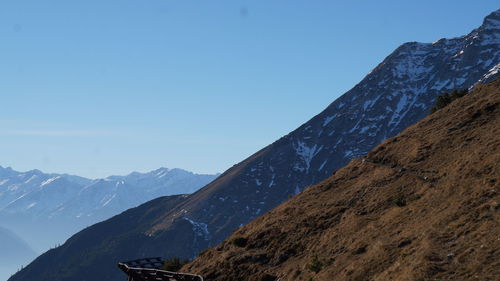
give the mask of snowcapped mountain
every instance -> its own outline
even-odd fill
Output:
[[[331,104],[322,112],[292,132],[263,149],[224,173],[215,181],[190,197],[184,206],[182,214],[170,213],[163,216],[163,222],[152,228],[150,233],[159,235],[166,230],[172,231],[172,221],[186,217],[193,221],[207,225],[211,237],[190,248],[193,254],[207,246],[219,242],[233,230],[272,208],[303,189],[324,179],[356,157],[364,155],[384,140],[395,135],[428,115],[437,95],[455,89],[472,88],[475,84],[490,81],[499,75],[500,61],[500,9],[486,16],[481,26],[465,36],[449,39],[440,39],[433,43],[412,42],[403,44],[379,64],[359,83]]]
[[[76,195],[81,188],[93,181],[82,178],[78,180],[72,180],[77,177],[71,177],[66,175],[50,174],[45,174],[38,170],[33,170],[23,173],[15,171],[10,168],[2,168],[0,165],[0,212],[15,214],[15,213],[32,214],[37,217],[44,215],[56,206],[62,205]]]
[[[79,191],[78,195],[72,198],[50,213],[50,216],[57,217],[74,217],[79,218],[83,216],[90,216],[104,219],[127,209],[158,197],[177,194],[188,194],[194,192],[213,180],[217,176],[211,175],[197,175],[181,169],[173,169],[162,168],[146,173],[142,173],[134,172],[126,176],[113,176],[102,179],[96,180],[86,186]]]
[[[495,11],[486,18],[481,26],[465,36],[449,39],[440,39],[433,43],[408,42],[402,45],[369,73],[359,84],[335,101],[322,112],[280,141],[286,141],[285,151],[279,152],[284,155],[291,155],[292,171],[289,175],[298,183],[299,188],[317,182],[317,177],[324,177],[345,164],[353,158],[366,154],[374,146],[384,140],[399,133],[405,128],[426,116],[437,95],[455,89],[469,88],[476,84],[490,81],[497,76],[500,66],[500,11]],[[280,157],[272,157],[269,161],[280,161]]]
[[[204,175],[194,174],[185,170],[161,168],[147,173],[134,172],[125,176],[112,176],[102,179],[93,180],[65,174],[46,174],[38,170],[19,172],[0,166],[0,224],[7,226],[21,235],[26,240],[32,243],[40,251],[45,250],[57,243],[62,243],[68,237],[84,227],[108,218],[125,210],[161,196],[190,193],[195,191],[213,180],[217,175]],[[44,228],[38,229],[42,225],[50,225],[51,229]]]
[[[475,84],[489,81],[499,76],[500,60],[500,9],[487,16],[482,25],[465,36],[449,39],[441,39],[433,43],[408,42],[398,48],[376,67],[357,85],[332,103],[322,112],[292,132],[271,144],[229,169],[208,185],[193,194],[181,199],[176,206],[160,211],[161,201],[153,201],[136,208],[133,213],[152,214],[142,218],[140,226],[124,216],[117,216],[112,219],[86,229],[70,239],[71,243],[66,244],[40,257],[25,270],[12,277],[11,281],[22,280],[34,276],[43,276],[44,280],[79,280],[80,276],[98,272],[95,276],[109,280],[121,280],[122,276],[113,270],[115,261],[148,256],[175,256],[183,258],[191,258],[204,249],[217,244],[229,236],[233,230],[273,208],[308,186],[319,182],[356,157],[364,155],[376,145],[426,116],[438,95],[456,88],[472,88]],[[92,260],[88,259],[84,265],[63,262],[67,259],[75,259],[83,249],[93,252]],[[129,225],[123,228],[127,235],[115,236],[106,235],[106,229],[119,222]],[[95,239],[90,246],[86,241],[87,237],[96,237],[97,232],[102,239]],[[73,272],[62,278],[54,269]],[[134,244],[131,250],[131,240]]]

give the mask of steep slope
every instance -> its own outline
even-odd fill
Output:
[[[62,174],[47,174],[37,170],[18,172],[11,169],[0,167],[0,220],[3,225],[16,232],[41,252],[58,243],[62,243],[71,235],[87,226],[111,217],[127,209],[161,196],[191,193],[215,179],[217,175],[201,175],[179,169],[170,169],[162,168],[146,173],[135,172],[125,176],[111,176],[103,179],[93,180],[80,177]]]
[[[497,280],[500,275],[500,192],[500,78],[487,85],[481,85],[478,89],[406,130],[400,135],[381,144],[364,158],[354,160],[329,178],[241,228],[220,245],[203,253],[183,270],[204,275],[207,280],[387,280]]]
[[[161,222],[149,233],[160,236],[163,230],[172,230],[172,222],[185,217],[208,226],[209,233],[204,242],[191,246],[191,251],[181,255],[192,255],[209,245],[220,241],[229,235],[232,230],[260,215],[308,186],[326,178],[353,158],[363,155],[376,145],[426,116],[437,94],[455,88],[468,88],[480,81],[484,81],[498,76],[497,70],[500,64],[500,10],[486,17],[482,26],[465,36],[448,40],[442,39],[432,44],[414,43],[404,44],[388,57],[354,88],[335,101],[322,112],[296,130],[248,158],[223,174],[220,178],[196,193],[179,208],[184,210],[182,214],[176,213],[165,214]]]
[[[13,232],[7,229],[0,226],[0,265],[1,263],[0,272],[0,280],[5,280],[17,270],[21,268],[21,265],[27,265],[30,261],[36,257],[36,253],[29,245]]]
[[[465,36],[451,39],[442,39],[432,43],[406,43],[397,49],[352,89],[328,106],[325,110],[297,129],[228,170],[211,183],[190,196],[176,207],[152,220],[152,227],[145,231],[149,238],[134,244],[138,253],[156,256],[191,258],[203,249],[221,242],[234,230],[302,191],[307,186],[318,182],[326,178],[353,158],[363,155],[376,145],[426,116],[437,95],[454,88],[470,88],[476,83],[490,81],[497,76],[500,62],[500,11],[495,11],[486,18],[481,26]],[[40,269],[33,276],[51,276],[53,280],[79,280],[77,276],[60,276],[53,270]],[[56,263],[50,262],[50,255],[36,262],[55,268],[65,268],[64,258]],[[79,266],[84,271],[103,270],[97,259]],[[65,257],[78,256],[78,252],[66,251],[64,245],[54,253],[64,253]],[[115,270],[112,280],[122,279],[119,271]],[[129,247],[118,238],[113,243]],[[10,280],[21,280],[15,276]],[[114,256],[121,258],[117,251]],[[129,228],[135,227],[132,221]],[[176,245],[175,250],[170,247]]]

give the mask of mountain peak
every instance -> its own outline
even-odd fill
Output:
[[[161,167],[151,172],[153,174],[157,177],[162,177],[166,175],[167,173],[171,171],[170,169],[163,167]]]
[[[3,170],[12,171],[12,168],[10,167],[4,167],[0,165],[0,170]]]
[[[497,10],[491,13],[487,16],[484,19],[482,26],[481,25],[482,28],[487,30],[498,29],[500,28],[500,9]]]
[[[16,170],[15,172],[11,167],[4,167],[0,166],[0,175],[8,176],[9,175],[17,174]]]
[[[38,169],[32,169],[34,170],[30,170],[25,173],[33,175],[39,175],[44,173],[40,170]]]

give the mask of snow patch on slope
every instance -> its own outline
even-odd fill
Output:
[[[305,168],[306,172],[308,172],[311,164],[312,159],[322,150],[323,146],[319,146],[316,144],[310,147],[305,143],[301,141],[299,141],[295,143],[294,142],[293,147],[297,155],[302,160],[306,167]],[[299,168],[299,165],[295,167]]]
[[[327,118],[324,118],[323,124],[322,126],[324,127],[328,125],[336,116],[336,114],[334,114],[334,115],[326,117]]]
[[[44,186],[53,182],[60,178],[60,176],[55,176],[57,177],[53,177],[48,179],[44,181],[40,184],[40,187]]]
[[[208,225],[206,223],[198,222],[192,220],[187,217],[183,217],[183,219],[187,221],[192,225],[192,229],[196,236],[201,237],[205,240],[207,241],[210,240],[210,233],[208,229]]]

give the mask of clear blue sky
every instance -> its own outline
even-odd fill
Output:
[[[70,173],[94,178],[164,167],[178,167],[202,173],[221,172],[302,124],[359,81],[397,46],[407,41],[432,42],[440,38],[464,35],[481,24],[483,17],[499,7],[498,1],[443,0],[425,1],[325,1],[263,0],[259,1],[159,0],[1,0],[0,5],[0,165],[23,171],[36,168],[48,172]]]

